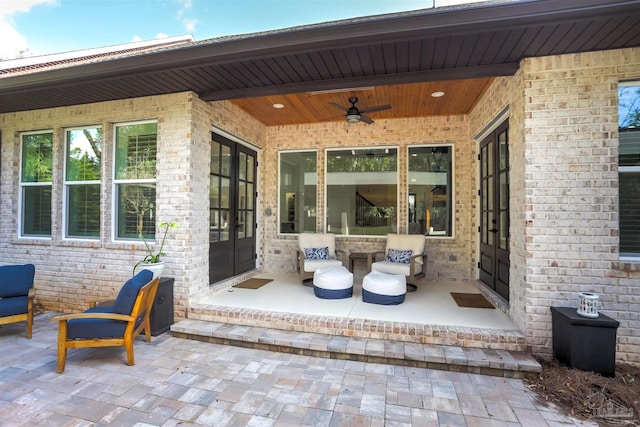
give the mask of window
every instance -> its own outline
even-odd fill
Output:
[[[156,165],[157,143],[157,123],[153,122],[115,125],[115,151],[114,180],[116,200],[115,212],[116,218],[116,238],[136,238],[142,233],[147,240],[155,238],[156,208]]]
[[[640,257],[640,82],[621,83],[618,90],[619,100],[618,114],[619,120],[619,196],[620,256]]]
[[[452,211],[451,207],[452,179],[452,147],[446,145],[434,146],[410,147],[408,157],[408,234],[424,234],[434,236],[452,236]]]
[[[52,196],[53,144],[53,132],[41,132],[39,133],[25,133],[21,135],[21,202],[21,236],[51,237]]]
[[[377,148],[371,149],[327,150],[326,203],[327,207],[326,216],[327,232],[348,235],[384,235],[397,230],[397,184],[398,180],[397,165],[397,148]]]
[[[102,130],[99,126],[90,128],[72,129],[66,131],[65,138],[65,190],[66,212],[65,232],[66,237],[79,238],[99,238],[101,213],[100,200]]]
[[[280,182],[279,203],[280,233],[316,232],[316,204],[317,174],[317,155],[315,151],[301,151],[299,152],[280,152]]]

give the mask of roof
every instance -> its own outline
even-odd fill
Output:
[[[523,58],[640,46],[640,0],[525,0],[477,3],[458,7],[431,9],[361,18],[252,34],[220,38],[93,62],[0,78],[0,113],[188,91],[195,91],[203,100],[210,101],[372,86],[480,78],[513,75]]]

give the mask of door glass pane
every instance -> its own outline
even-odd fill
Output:
[[[247,157],[246,153],[242,152],[239,155],[239,170],[238,175],[240,180],[246,180],[247,178]]]
[[[500,173],[499,178],[500,182],[499,193],[500,191],[499,198],[499,204],[500,209],[507,209],[508,205],[508,174],[506,171]]]
[[[212,209],[220,207],[220,180],[218,176],[210,176],[210,208]]]
[[[228,209],[230,208],[230,178],[220,178],[220,207]]]
[[[247,209],[247,195],[246,190],[247,190],[245,182],[239,182],[238,185],[238,209]]]
[[[253,210],[254,206],[254,196],[253,198],[254,193],[253,184],[248,183],[247,186],[247,209],[252,210]]]
[[[500,214],[499,237],[499,245],[500,249],[507,250],[508,248],[508,232],[509,228],[508,217],[508,212],[503,210]]]
[[[254,180],[255,158],[252,156],[248,156],[247,163],[247,180],[251,182],[254,182]]]
[[[508,166],[508,155],[507,136],[507,132],[505,131],[500,133],[498,137],[499,149],[499,164],[500,170],[505,170]]]
[[[224,176],[230,176],[231,170],[231,156],[230,147],[221,144],[220,174]]]
[[[232,236],[230,235],[233,225],[230,221],[230,214],[228,210],[220,210],[220,231],[221,229],[220,238],[221,241],[228,241]]]

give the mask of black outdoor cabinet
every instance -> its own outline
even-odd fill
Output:
[[[173,292],[174,278],[162,277],[160,280],[155,298],[150,315],[151,336],[156,336],[166,332],[174,322],[174,294]]]
[[[593,371],[607,377],[613,377],[615,373],[616,332],[620,322],[600,313],[598,318],[589,318],[578,315],[576,308],[562,307],[551,307],[552,319],[553,347],[554,358],[568,366],[587,371]]]

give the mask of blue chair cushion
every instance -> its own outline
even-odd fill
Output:
[[[153,276],[152,272],[148,270],[143,270],[137,274],[126,282],[121,289],[112,307],[112,312],[114,313],[130,315],[131,313],[136,299],[141,288],[152,280]]]
[[[25,264],[23,265],[10,265],[0,266],[0,298],[8,298],[18,296],[26,296],[33,285],[35,273],[35,268],[33,264]]]
[[[17,296],[19,297],[3,298],[0,299],[0,317],[13,316],[11,315],[23,314],[27,313],[28,303],[28,296]]]
[[[127,322],[107,319],[72,319],[67,322],[67,339],[82,339],[105,338],[123,338],[127,324]],[[85,312],[90,312],[95,309],[90,309]],[[93,312],[101,312],[97,310]]]

